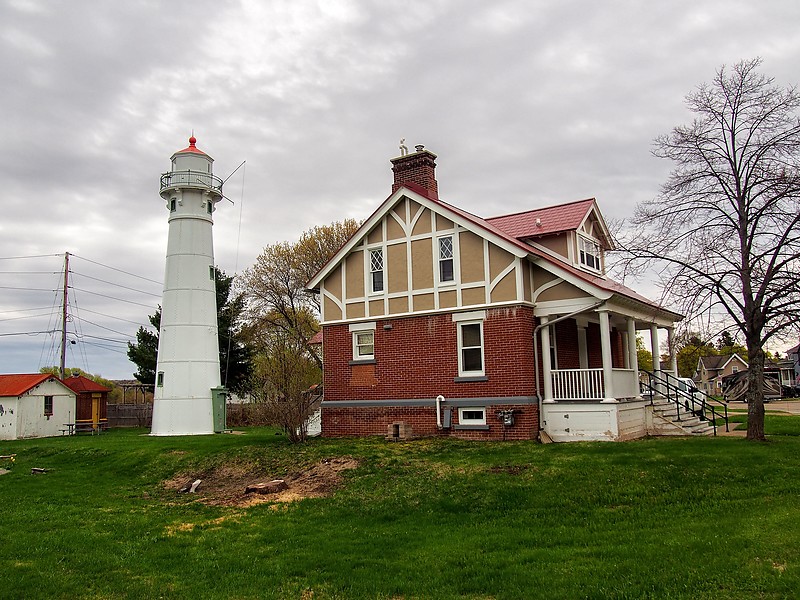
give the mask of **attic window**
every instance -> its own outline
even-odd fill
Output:
[[[602,268],[601,265],[601,250],[599,245],[596,241],[578,235],[579,261],[581,265],[595,271],[600,272]]]
[[[439,246],[439,280],[441,283],[454,281],[454,265],[453,240],[452,236],[438,238]]]
[[[370,250],[370,263],[371,285],[371,291],[374,293],[383,291],[384,287],[384,281],[383,277],[384,271],[383,249]]]

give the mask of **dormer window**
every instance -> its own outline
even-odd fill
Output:
[[[601,249],[599,244],[593,240],[579,235],[578,239],[579,261],[581,265],[591,270],[599,272],[602,270],[601,261]]]

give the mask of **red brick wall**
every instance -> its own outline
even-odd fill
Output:
[[[534,404],[487,407],[488,431],[451,429],[441,432],[437,429],[435,407],[336,407],[328,402],[351,400],[432,399],[441,394],[446,398],[483,398],[523,396],[535,397],[533,347],[534,316],[530,307],[487,309],[483,324],[485,381],[455,382],[458,372],[457,325],[448,314],[377,320],[375,335],[375,364],[349,365],[352,358],[352,335],[347,324],[324,326],[324,384],[326,405],[323,410],[323,436],[361,435],[385,435],[389,423],[403,421],[412,425],[415,435],[450,435],[467,439],[504,439],[532,439],[538,435],[538,406]],[[495,413],[502,408],[513,408],[520,411],[515,417],[515,426],[504,429]],[[453,425],[457,424],[458,410],[453,408]],[[384,329],[385,324],[391,324],[391,329]]]
[[[589,322],[586,331],[587,354],[588,360],[588,368],[602,368],[602,353],[601,344],[600,327],[598,323]]]
[[[533,404],[525,405],[500,405],[487,407],[487,424],[490,430],[459,430],[452,427],[448,430],[437,430],[435,407],[338,407],[326,405],[322,412],[322,423],[323,435],[327,437],[386,435],[390,424],[396,422],[404,422],[411,425],[414,436],[447,436],[475,440],[513,440],[536,439],[538,435],[538,405]],[[514,425],[506,428],[496,416],[496,411],[504,409],[515,409]],[[453,426],[458,423],[458,409],[452,408]]]
[[[324,326],[324,385],[326,401],[436,398],[439,394],[451,398],[469,397],[534,396],[533,326],[532,308],[526,307],[488,309],[484,325],[484,368],[488,381],[455,383],[458,372],[457,323],[453,322],[450,314],[446,314],[379,320],[375,332],[375,365],[349,365],[352,358],[352,337],[347,324]],[[383,325],[391,323],[392,328],[386,331]]]
[[[579,369],[580,365],[577,322],[573,319],[567,319],[555,324],[556,333],[556,346],[558,369]],[[556,368],[555,364],[552,368]]]

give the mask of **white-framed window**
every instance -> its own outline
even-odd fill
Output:
[[[600,272],[602,268],[601,265],[601,250],[599,244],[594,240],[579,235],[578,240],[579,260],[580,264],[592,270]]]
[[[483,324],[481,321],[458,322],[459,376],[484,376],[484,371]]]
[[[157,375],[157,386],[159,387],[163,387],[164,381],[164,372],[158,372]]]
[[[44,396],[44,416],[53,416],[53,396]]]
[[[736,374],[737,373],[739,372],[739,367],[735,365],[733,365],[732,368],[732,373]]]
[[[383,249],[375,249],[369,251],[370,269],[370,288],[372,293],[382,292],[384,289],[384,262]]]
[[[170,212],[175,212],[176,210],[176,200],[177,199],[174,198],[170,199],[169,206]]]
[[[361,360],[374,359],[374,331],[370,330],[366,331],[359,331],[353,332],[353,360]]]
[[[486,425],[486,407],[461,407],[458,409],[459,421],[459,425]]]
[[[454,282],[454,259],[453,236],[444,236],[437,239],[438,241],[439,283]]]
[[[351,324],[349,329],[352,336],[353,354],[353,360],[356,361],[374,360],[374,347],[376,322],[365,323]]]

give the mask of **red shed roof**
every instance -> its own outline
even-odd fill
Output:
[[[109,392],[111,389],[101,385],[90,379],[80,375],[68,377],[62,380],[65,385],[77,393],[82,392]]]
[[[0,376],[0,397],[21,396],[36,386],[48,380],[53,379],[58,380],[54,375],[48,374],[4,374]]]

